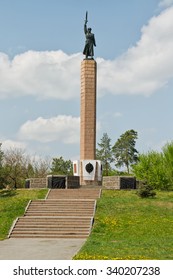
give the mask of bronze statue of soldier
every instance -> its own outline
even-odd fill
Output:
[[[94,55],[94,46],[96,46],[96,43],[94,34],[92,33],[91,32],[92,29],[91,28],[87,28],[87,24],[88,20],[87,18],[88,16],[88,12],[86,12],[86,17],[84,25],[84,32],[86,37],[85,46],[83,52],[84,56],[85,54],[85,59],[93,59]]]

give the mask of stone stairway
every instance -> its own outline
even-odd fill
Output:
[[[27,206],[25,212],[24,216],[17,219],[14,224],[9,234],[9,238],[86,238],[89,236],[92,226],[95,212],[96,204],[96,199],[100,197],[100,189],[53,189],[49,191],[46,200],[38,200],[30,201]]]

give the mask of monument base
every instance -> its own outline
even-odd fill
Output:
[[[73,164],[73,170],[74,176],[80,176],[80,186],[101,186],[102,184],[102,166],[101,161],[97,160],[83,160],[79,161],[74,161]]]

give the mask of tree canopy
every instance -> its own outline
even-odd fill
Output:
[[[36,157],[35,158],[30,156],[26,154],[25,150],[18,148],[11,148],[7,149],[4,153],[1,149],[1,143],[0,146],[0,188],[2,188],[8,186],[11,188],[20,188],[25,186],[25,179],[33,177],[45,177],[50,171],[50,163],[48,159],[43,159]]]
[[[71,160],[64,160],[62,156],[58,158],[53,158],[52,162],[51,171],[52,174],[67,175],[72,175],[73,173],[73,165]]]
[[[112,150],[111,143],[111,139],[109,138],[107,133],[104,133],[100,143],[98,143],[99,149],[96,150],[96,155],[97,159],[101,160],[102,162],[103,170],[103,174],[107,176],[109,175],[109,171],[111,170],[111,162],[113,162]]]
[[[127,169],[128,175],[130,171],[130,165],[137,162],[138,158],[138,152],[135,147],[137,137],[137,132],[131,129],[122,134],[120,137],[116,142],[112,148],[112,149],[116,164],[114,165],[117,167],[122,167],[125,165]]]

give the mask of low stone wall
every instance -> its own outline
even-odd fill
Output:
[[[117,176],[103,176],[102,185],[104,187],[110,189],[120,189],[120,178]]]
[[[48,186],[48,178],[46,177],[44,178],[30,178],[25,181],[25,188],[47,188]],[[78,188],[80,187],[79,176],[64,176],[66,181],[66,188]]]
[[[28,181],[30,181],[29,188],[46,188],[47,186],[47,178],[29,178]]]
[[[102,185],[104,188],[111,189],[136,189],[136,178],[131,176],[104,176],[103,178]]]

